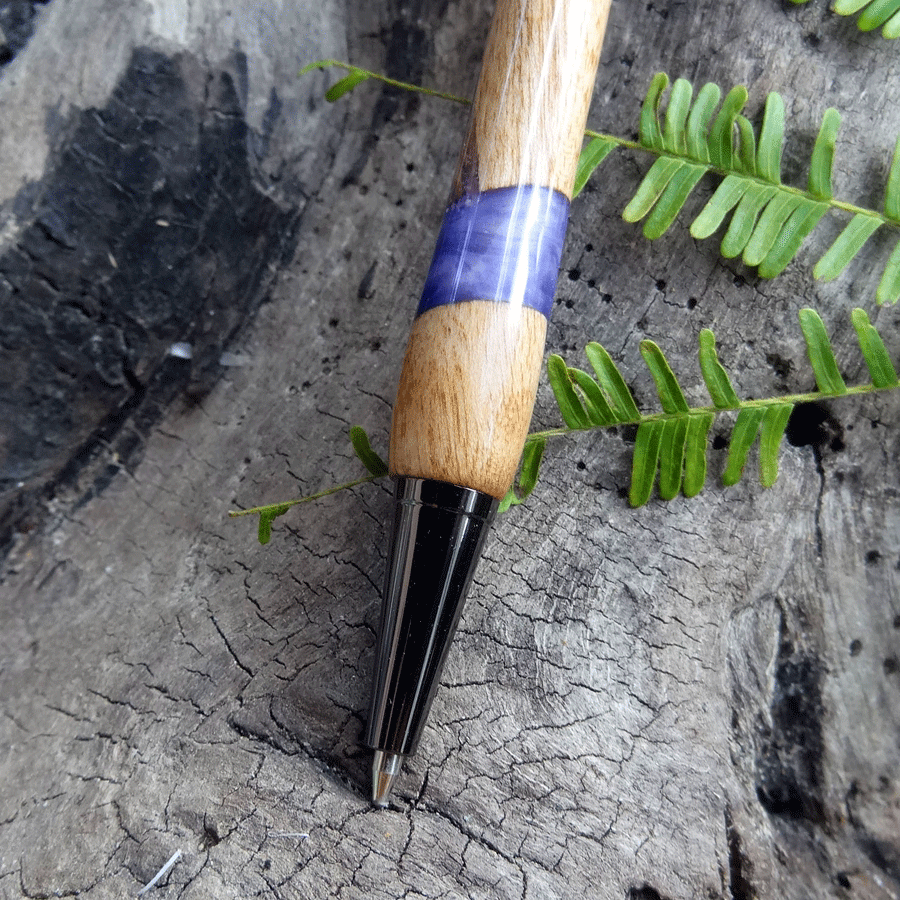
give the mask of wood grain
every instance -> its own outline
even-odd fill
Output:
[[[498,3],[486,47],[485,58],[465,147],[474,146],[474,153],[464,152],[461,158],[462,166],[475,159],[480,190],[516,184],[537,184],[550,186],[570,197],[610,5],[607,0],[521,0]]]
[[[417,318],[413,324],[393,416],[391,438],[391,468],[397,474],[432,477],[480,490],[501,499],[513,480],[533,409],[545,339],[547,319],[531,308],[521,308],[519,316],[511,316],[508,305],[489,301],[473,301],[438,307]]]
[[[512,484],[532,413],[547,322],[538,312],[486,301],[469,302],[432,308],[416,320],[406,352],[394,413],[389,464],[394,473],[449,481],[502,497]],[[609,8],[608,0],[513,0],[498,3],[489,36],[475,103],[454,184],[453,194],[525,184],[549,186],[570,197]]]

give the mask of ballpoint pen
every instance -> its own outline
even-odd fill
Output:
[[[488,39],[469,126],[428,276],[411,330],[393,412],[388,465],[395,480],[395,507],[365,744],[374,749],[372,802],[384,807],[404,758],[415,751],[485,538],[499,502],[513,482],[532,414],[567,222],[569,202],[611,0],[498,0]]]

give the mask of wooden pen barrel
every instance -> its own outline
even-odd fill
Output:
[[[469,127],[431,273],[410,335],[393,414],[389,464],[393,474],[438,479],[503,498],[513,481],[532,414],[567,212],[609,7],[609,0],[499,0],[491,27]],[[504,223],[532,233],[525,237],[499,235]],[[459,250],[460,241],[474,233],[467,250]],[[443,283],[467,284],[468,294]],[[538,233],[546,221],[546,235]]]

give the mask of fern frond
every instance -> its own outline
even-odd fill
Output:
[[[800,310],[799,319],[818,390],[811,393],[741,401],[717,354],[714,335],[708,328],[700,332],[698,357],[703,380],[713,402],[712,406],[691,407],[663,351],[652,340],[641,341],[640,352],[655,382],[662,413],[641,414],[617,367],[599,344],[589,343],[589,356],[599,377],[595,380],[583,370],[570,367],[558,356],[552,355],[548,363],[549,379],[567,427],[533,434],[528,439],[545,441],[550,437],[615,424],[637,425],[629,497],[632,506],[641,506],[651,498],[655,484],[660,498],[667,501],[682,493],[687,497],[695,496],[705,486],[710,430],[718,414],[729,411],[737,413],[731,432],[726,465],[722,477],[723,485],[733,485],[741,481],[751,450],[758,444],[759,483],[769,488],[777,480],[779,451],[790,416],[798,404],[900,387],[897,374],[881,338],[864,311],[856,309],[851,316],[862,355],[872,381],[848,389],[840,373],[834,352],[821,317],[811,309]]]
[[[639,146],[657,157],[622,214],[629,223],[644,220],[643,233],[652,240],[663,235],[677,218],[694,188],[707,172],[723,179],[690,226],[690,233],[697,239],[708,238],[727,223],[719,250],[726,259],[740,257],[745,265],[756,267],[761,278],[777,277],[796,256],[805,240],[830,209],[852,213],[852,220],[816,265],[813,276],[827,280],[837,277],[882,225],[900,226],[900,139],[896,147],[886,186],[884,213],[865,209],[833,198],[832,173],[840,114],[832,108],[825,111],[815,142],[805,189],[783,184],[781,170],[785,120],[784,102],[777,92],[768,94],[759,135],[741,112],[747,100],[747,89],[738,86],[727,95],[717,115],[713,114],[721,92],[715,85],[705,85],[691,104],[693,89],[683,78],[674,82],[667,102],[663,103],[669,77],[661,73],[653,79],[642,107]],[[900,249],[896,248],[885,267],[876,295],[878,303],[894,303],[900,296]]]
[[[742,255],[744,263],[758,268],[762,277],[774,277],[787,266],[829,207],[834,147],[839,118],[835,110],[826,111],[811,160],[808,191],[782,185],[781,166],[785,118],[784,102],[778,93],[768,95],[758,141],[749,121],[741,113],[749,95],[743,86],[731,90],[710,127],[714,109],[721,92],[717,86],[705,85],[691,108],[692,86],[681,78],[674,83],[661,124],[660,109],[668,77],[660,74],[653,80],[642,109],[640,140],[643,147],[659,155],[622,215],[631,223],[646,218],[643,234],[652,240],[663,235],[672,224],[695,186],[708,171],[725,177],[722,183],[691,226],[692,235],[700,239],[711,235],[732,215],[720,249],[726,259]]]

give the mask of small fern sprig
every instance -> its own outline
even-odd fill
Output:
[[[570,366],[554,354],[548,362],[548,377],[566,427],[529,435],[529,441],[545,442],[550,436],[621,424],[637,425],[629,499],[636,508],[648,502],[657,480],[660,499],[672,500],[680,493],[692,498],[705,486],[707,472],[708,435],[717,415],[728,411],[737,412],[729,443],[727,460],[722,480],[726,486],[740,482],[750,451],[759,437],[759,471],[761,485],[769,487],[777,480],[779,449],[791,414],[798,404],[898,388],[898,378],[882,339],[862,309],[853,310],[852,320],[871,382],[848,388],[841,377],[833,350],[821,317],[811,309],[800,310],[800,323],[818,391],[757,400],[740,400],[718,356],[713,332],[704,328],[699,337],[699,363],[703,379],[713,402],[711,406],[691,407],[663,352],[652,340],[641,341],[640,352],[653,378],[663,411],[642,416],[616,365],[599,343],[588,344],[585,351],[596,377]],[[533,490],[538,472],[529,472],[529,487]]]
[[[313,71],[336,67],[349,73],[329,88],[324,95],[327,102],[334,102],[361,84],[371,79],[379,82],[387,86],[436,98],[448,100],[470,106],[470,100],[445,92],[431,89],[394,79],[379,73],[361,68],[336,59],[322,59],[310,63],[301,69],[298,78]]]
[[[353,426],[350,430],[350,440],[357,456],[369,472],[369,475],[322,490],[313,494],[290,500],[229,512],[229,517],[234,518],[252,515],[258,515],[258,542],[263,545],[267,544],[271,538],[271,529],[273,521],[286,513],[294,506],[314,501],[360,485],[372,482],[388,474],[388,465],[371,447],[369,437],[361,426]]]
[[[777,480],[779,449],[791,414],[798,405],[838,397],[864,394],[900,388],[900,382],[881,337],[863,310],[853,309],[852,322],[871,382],[848,388],[842,377],[823,322],[815,311],[803,308],[798,315],[818,391],[754,400],[741,400],[717,354],[714,333],[706,328],[699,335],[699,367],[712,401],[711,406],[691,407],[663,352],[652,340],[641,342],[641,354],[655,382],[663,412],[642,414],[618,367],[600,343],[590,342],[584,350],[594,374],[572,367],[556,354],[548,358],[548,378],[565,426],[532,433],[527,437],[516,483],[500,503],[501,512],[524,501],[534,491],[548,439],[619,425],[637,426],[629,496],[632,506],[642,506],[649,500],[658,479],[658,497],[670,501],[680,493],[693,498],[706,484],[709,434],[718,414],[736,413],[722,482],[727,486],[740,482],[751,450],[759,438],[759,473],[761,485],[769,487]],[[351,444],[369,475],[301,498],[228,513],[231,517],[259,515],[259,543],[270,540],[272,522],[297,504],[309,502],[381,478],[389,472],[386,462],[372,449],[365,430],[355,425],[350,431]]]
[[[836,13],[843,16],[851,16],[858,13],[857,26],[860,31],[867,32],[880,28],[883,37],[887,39],[895,39],[900,37],[900,0],[835,0],[831,9]],[[791,0],[795,5],[805,4],[809,0]]]

